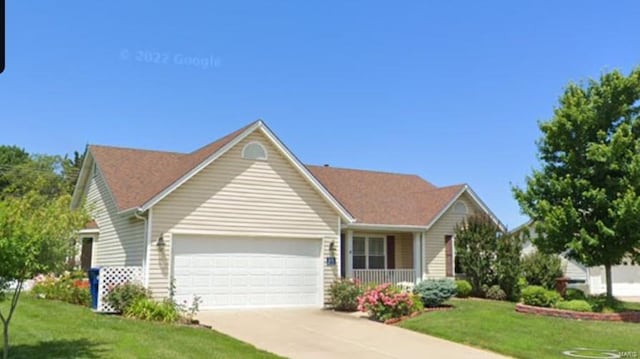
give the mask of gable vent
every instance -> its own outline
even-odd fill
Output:
[[[242,158],[250,160],[267,160],[267,152],[263,145],[258,142],[251,142],[244,146],[242,153]]]
[[[467,214],[467,207],[464,202],[459,201],[455,203],[454,208],[454,212],[457,214]]]

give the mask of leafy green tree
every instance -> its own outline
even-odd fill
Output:
[[[562,96],[551,120],[539,124],[543,136],[538,142],[538,151],[542,166],[527,177],[525,189],[514,188],[514,194],[524,213],[536,221],[537,238],[533,240],[538,249],[546,253],[561,253],[588,266],[604,266],[606,274],[607,296],[612,297],[611,267],[620,263],[628,255],[640,258],[640,66],[626,76],[617,71],[604,74],[597,80],[591,80],[583,84],[569,84]]]
[[[520,288],[517,282],[521,276],[521,259],[522,247],[525,239],[522,233],[506,233],[499,237],[496,243],[496,255],[495,270],[497,283],[504,291],[509,300],[517,301],[520,297]]]
[[[65,155],[62,161],[62,173],[63,179],[65,183],[65,192],[69,194],[73,194],[84,159],[85,155],[75,150],[72,157]]]
[[[16,146],[12,146],[0,145],[0,193],[7,187],[10,181],[5,177],[5,173],[13,167],[17,165],[22,164],[29,161],[29,154],[23,149]]]
[[[493,285],[496,281],[496,273],[494,263],[496,260],[497,238],[502,234],[500,229],[488,215],[484,214],[478,214],[467,217],[466,220],[456,226],[455,230],[456,252],[460,263],[464,269],[466,277],[473,287],[473,294],[478,297],[483,295],[482,289],[483,285]]]
[[[42,155],[33,155],[26,161],[12,166],[3,172],[7,183],[0,194],[0,198],[15,197],[21,197],[32,191],[36,191],[41,195],[51,199],[64,195],[69,193],[69,186],[65,179],[64,173],[65,159],[60,156]]]
[[[0,202],[0,303],[8,301],[8,308],[4,306],[4,310],[0,310],[0,320],[3,325],[3,335],[4,341],[3,358],[8,358],[9,348],[9,326],[19,300],[24,281],[39,273],[46,273],[58,270],[64,266],[65,260],[71,252],[71,237],[87,222],[88,217],[84,211],[80,210],[74,211],[70,210],[70,195],[65,195],[52,199],[42,195],[35,191],[31,191],[22,197],[10,197]]]

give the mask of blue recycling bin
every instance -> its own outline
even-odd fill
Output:
[[[91,304],[91,308],[95,310],[97,308],[99,292],[99,273],[100,267],[96,267],[88,270],[88,275],[90,287],[90,291],[92,300]]]

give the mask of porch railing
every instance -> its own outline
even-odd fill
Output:
[[[359,280],[363,283],[374,283],[378,284],[385,283],[392,283],[396,284],[402,282],[408,282],[415,283],[416,280],[415,269],[353,269],[353,277]]]

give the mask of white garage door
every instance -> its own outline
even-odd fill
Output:
[[[640,266],[627,264],[628,265],[620,265],[612,267],[612,285],[613,295],[618,297],[633,296],[640,296]],[[590,270],[590,279],[591,293],[596,294],[606,293],[606,283],[604,267],[592,267]]]
[[[237,238],[216,238],[204,237],[174,237],[173,248],[173,272],[175,280],[175,296],[178,303],[186,300],[189,304],[195,294],[202,298],[201,309],[249,307],[265,307],[322,306],[321,240],[307,239]]]
[[[612,273],[613,283],[612,288],[615,296],[640,296],[640,266],[636,265],[620,265],[612,268]]]

